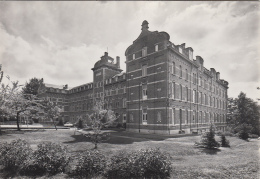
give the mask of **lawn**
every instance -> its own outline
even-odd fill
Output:
[[[172,157],[172,163],[173,169],[172,178],[243,178],[259,178],[259,146],[260,140],[252,139],[248,142],[234,137],[226,137],[230,142],[231,148],[221,148],[217,151],[211,152],[211,151],[199,149],[194,147],[194,142],[200,140],[200,136],[191,136],[175,138],[169,138],[164,136],[144,135],[135,134],[122,131],[111,132],[110,139],[98,145],[98,149],[108,156],[115,154],[119,151],[128,151],[145,148],[160,148],[161,151],[168,152]],[[7,131],[2,135],[0,137],[0,142],[9,142],[15,139],[21,138],[26,140],[30,143],[31,147],[35,149],[37,145],[45,141],[49,141],[66,145],[71,156],[75,157],[80,153],[88,149],[93,149],[93,144],[89,142],[86,138],[79,133],[74,134],[74,131],[69,129],[62,129],[58,130],[45,130],[23,131],[20,132],[16,131]],[[55,178],[63,178],[67,176],[65,174],[54,177]]]

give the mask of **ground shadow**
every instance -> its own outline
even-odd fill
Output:
[[[152,137],[148,135],[144,135],[128,133],[121,132],[115,131],[117,132],[108,132],[111,134],[107,137],[108,138],[101,143],[116,144],[131,144],[135,142],[153,141],[161,141],[166,139],[169,137],[160,136],[162,137],[156,136],[157,137]],[[72,138],[74,138],[74,140],[65,142],[63,143],[69,143],[86,142],[91,142],[89,138],[86,137],[82,134],[77,134],[75,135],[71,135]]]
[[[8,129],[8,130],[6,129],[4,130],[2,130],[0,136],[2,135],[17,134],[31,133],[36,132],[45,132],[45,130],[43,129],[23,129],[19,131],[16,129]]]
[[[221,150],[216,148],[212,149],[208,149],[204,148],[200,150],[202,151],[200,152],[205,153],[210,155],[214,155],[221,151]]]

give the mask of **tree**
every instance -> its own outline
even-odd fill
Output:
[[[228,141],[223,133],[221,136],[221,142],[220,142],[222,147],[230,147],[229,140]]]
[[[55,119],[59,118],[61,115],[62,109],[59,107],[53,102],[47,100],[43,100],[42,104],[43,106],[43,112],[42,110],[45,119],[46,118],[47,118],[52,120],[53,124],[54,125],[56,130],[57,130],[56,123],[55,124]]]
[[[107,138],[108,134],[104,133],[102,130],[102,128],[106,127],[111,126],[112,123],[117,119],[116,116],[112,110],[108,109],[104,109],[104,103],[101,99],[101,101],[96,101],[94,107],[93,106],[93,111],[91,115],[88,115],[88,119],[89,119],[91,124],[92,130],[91,132],[85,135],[86,137],[90,138],[92,142],[95,146],[94,149],[97,149],[97,145],[101,142]]]
[[[34,77],[35,78],[30,79],[28,83],[26,81],[26,83],[23,89],[22,89],[24,94],[29,94],[36,95],[38,94],[38,90],[41,84],[43,84],[43,77],[42,79],[38,79]]]
[[[202,135],[201,140],[200,142],[196,142],[195,145],[197,145],[199,147],[210,149],[214,149],[219,148],[220,144],[215,140],[215,132],[213,128],[213,125],[211,124],[209,132],[206,132]]]
[[[247,98],[245,93],[241,92],[238,97],[238,98],[228,100],[228,112],[227,121],[231,127],[236,131],[234,132],[240,132],[235,129],[243,129],[238,126],[244,125],[248,125],[247,126],[252,128],[252,130],[247,132],[250,132],[254,134],[260,135],[260,120],[259,122],[260,114],[260,106],[250,98]]]
[[[9,106],[7,105],[9,101],[10,101],[13,96],[17,91],[19,87],[18,85],[18,81],[11,81],[9,76],[5,77],[7,78],[9,83],[7,84],[5,84],[1,81],[3,81],[3,77],[4,73],[2,70],[2,66],[0,63],[0,116],[2,117],[6,115],[8,115],[9,110]],[[1,126],[0,128],[0,135],[1,133]],[[12,84],[9,84],[10,83]]]
[[[35,95],[29,94],[25,95],[20,91],[16,91],[10,98],[7,102],[8,110],[9,115],[12,115],[16,117],[17,126],[17,130],[20,131],[19,120],[20,115],[23,114],[27,116],[34,116],[38,113],[37,112],[41,111],[41,100],[36,97]]]

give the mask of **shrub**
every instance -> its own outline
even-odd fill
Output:
[[[66,148],[54,143],[48,142],[44,143],[37,146],[37,149],[33,154],[31,158],[24,162],[23,166],[20,173],[24,175],[30,175],[43,174],[48,173],[46,174],[53,175],[59,173],[64,172],[67,165],[68,165],[69,159]]]
[[[80,118],[77,125],[77,128],[81,129],[84,128],[83,122]]]
[[[62,119],[59,119],[59,123],[58,121],[57,126],[63,126],[64,124]]]
[[[92,178],[97,176],[102,175],[106,167],[106,161],[105,156],[96,150],[94,151],[87,151],[82,154],[79,158],[78,162],[77,162],[75,170],[72,171],[71,175],[73,176],[85,178]]]
[[[124,153],[122,152],[117,155],[113,156],[107,170],[106,175],[109,178],[169,178],[172,170],[172,168],[169,154],[162,153],[159,149],[144,149],[142,150],[141,150],[129,153]]]
[[[206,132],[202,135],[201,140],[200,142],[195,142],[195,145],[199,147],[210,149],[215,149],[219,147],[220,145],[215,139],[215,133],[213,129],[213,125],[210,126],[210,131],[208,132]]]
[[[237,132],[238,130],[238,136],[239,138],[244,140],[248,140],[249,136],[249,132],[251,131],[252,127],[246,124],[243,124],[239,125],[236,129]]]
[[[223,133],[221,136],[221,142],[220,142],[222,147],[230,147],[229,140],[228,141]]]
[[[32,152],[32,150],[29,145],[25,140],[19,139],[18,140],[14,140],[10,143],[2,143],[0,146],[0,164],[4,166],[4,168],[8,170],[9,171],[18,171],[25,160],[29,157]]]

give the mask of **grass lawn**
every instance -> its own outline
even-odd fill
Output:
[[[169,138],[162,136],[141,135],[121,131],[117,132],[112,132],[109,140],[98,145],[98,149],[108,156],[110,156],[122,150],[129,151],[144,148],[155,148],[159,147],[162,151],[168,152],[172,157],[172,163],[173,169],[172,178],[226,178],[250,178],[255,179],[259,178],[259,148],[260,140],[252,139],[248,142],[239,139],[235,137],[226,137],[230,142],[231,148],[221,148],[217,151],[214,152],[197,148],[194,147],[194,142],[200,140],[200,136],[191,136],[176,138]],[[0,142],[9,142],[15,139],[21,138],[27,140],[34,149],[41,143],[45,141],[49,141],[66,145],[71,155],[76,157],[81,152],[88,149],[93,149],[94,145],[88,141],[85,137],[78,133],[74,135],[74,131],[69,129],[63,129],[59,130],[46,130],[24,131],[19,132],[17,131],[7,131],[2,135],[0,137]],[[54,176],[54,178],[65,178],[66,174]]]

